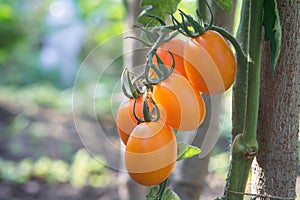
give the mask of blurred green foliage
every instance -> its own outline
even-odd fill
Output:
[[[48,0],[44,1],[34,0],[0,0],[0,99],[3,101],[10,101],[26,107],[30,110],[37,106],[42,106],[65,112],[72,112],[72,88],[64,88],[61,82],[61,75],[59,69],[54,69],[42,71],[40,57],[43,45],[43,41],[48,34],[57,31],[53,27],[47,26],[46,19],[52,4],[56,0]],[[84,41],[77,59],[82,63],[88,54],[97,46],[113,36],[123,32],[125,25],[125,8],[122,0],[97,0],[93,1],[77,0],[75,2],[80,20],[84,27]],[[99,81],[100,95],[96,97],[97,105],[97,114],[107,115],[110,111],[110,95],[121,72],[123,67],[123,58],[121,57],[114,61],[105,74]],[[79,76],[81,86],[80,97],[84,103],[86,98],[86,93],[90,87],[91,76],[99,75],[99,67],[105,68],[102,64],[112,59],[113,52],[122,52],[122,43],[118,39],[113,45],[105,46],[104,50],[99,52],[86,71]],[[81,110],[84,114],[92,114],[83,106]],[[79,62],[75,70],[81,66]]]
[[[69,183],[73,185],[78,187],[88,185],[95,187],[100,187],[108,184],[110,175],[105,165],[103,158],[99,157],[93,157],[87,152],[83,149],[79,149],[74,156],[72,162],[68,163],[62,160],[52,160],[51,158],[44,156],[36,160],[33,160],[29,158],[25,158],[18,162],[11,161],[0,158],[0,178],[6,180],[14,182],[21,183],[26,182],[33,178],[37,178],[43,180],[48,183],[56,183],[60,182],[65,183]]]
[[[59,70],[55,69],[47,71],[41,70],[40,63],[40,55],[45,35],[56,30],[54,30],[46,26],[46,17],[49,9],[54,0],[38,1],[40,0],[0,0],[0,72],[1,76],[0,85],[13,85],[18,87],[22,87],[34,83],[49,83],[58,88],[62,88],[60,81],[60,77]],[[78,7],[80,19],[85,28],[85,34],[84,43],[81,50],[81,54],[78,59],[82,61],[89,52],[98,44],[113,35],[121,33],[124,28],[125,9],[122,1],[97,0],[93,1],[76,0],[76,6]],[[122,49],[122,44],[118,43],[114,48]],[[101,54],[98,59],[101,60]]]
[[[0,42],[0,46],[3,48],[8,48],[20,39],[21,39],[23,30],[22,30],[20,21],[17,17],[16,14],[16,10],[13,6],[11,1],[7,1],[1,0],[0,5],[0,24],[1,22],[0,31],[0,38],[1,38]],[[3,59],[3,54],[1,58]]]
[[[122,1],[118,0],[98,0],[92,1],[78,0],[78,5],[82,16],[82,20],[83,20],[86,26],[85,27],[86,34],[85,43],[83,47],[82,54],[82,58],[85,58],[90,51],[98,44],[115,35],[123,32],[125,27],[124,23],[125,21],[125,15],[126,11]],[[117,48],[122,49],[122,44],[117,42],[113,48]],[[99,54],[99,61],[103,57]],[[107,49],[108,51],[111,49]]]
[[[36,1],[30,2],[36,6],[27,6],[27,1],[13,0],[14,1],[4,0],[0,0],[0,53],[0,71],[1,75],[0,84],[6,84],[21,86],[34,82],[40,79],[41,80],[46,77],[49,77],[50,81],[53,77],[53,73],[46,76],[39,70],[38,65],[39,50],[41,45],[42,35],[42,25],[44,16],[46,12],[49,1],[43,1],[43,3]],[[35,17],[40,16],[42,17]]]
[[[25,86],[21,88],[14,85],[0,86],[0,101],[6,101],[13,102],[24,107],[27,111],[34,107],[39,106],[51,108],[57,111],[66,112],[72,112],[72,107],[71,103],[72,99],[72,90],[70,89],[62,91],[58,90],[54,85],[47,83],[42,84],[33,84]]]

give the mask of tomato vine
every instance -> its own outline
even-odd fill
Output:
[[[173,1],[153,2],[155,6],[146,9],[140,19],[144,26],[134,26],[142,31],[144,38],[137,38],[129,37],[137,40],[150,49],[147,54],[143,73],[137,75],[125,68],[122,78],[122,90],[132,104],[126,116],[134,116],[129,118],[128,124],[133,121],[137,123],[126,128],[126,137],[123,136],[122,130],[119,131],[120,136],[125,145],[134,143],[133,147],[129,145],[128,149],[137,149],[137,153],[146,153],[141,151],[152,139],[148,137],[141,142],[133,136],[143,127],[148,130],[156,124],[160,124],[173,132],[179,130],[190,130],[200,125],[206,113],[201,94],[213,94],[225,92],[235,82],[233,88],[233,113],[232,146],[231,151],[232,157],[225,190],[222,199],[242,200],[251,164],[258,151],[256,135],[259,98],[261,47],[262,25],[266,31],[265,40],[271,40],[271,70],[273,74],[280,50],[281,32],[279,17],[274,0],[244,0],[243,3],[241,20],[239,28],[239,41],[226,30],[213,24],[214,16],[208,3],[204,1],[209,10],[211,21],[205,22],[200,11],[196,10],[196,19],[179,9],[180,21],[173,15],[180,0],[171,0]],[[165,171],[164,175],[159,184],[151,188],[147,198],[156,200],[167,199],[180,199],[177,195],[167,188],[167,177],[172,172],[172,167]],[[200,152],[198,148],[187,145],[177,144],[177,160],[193,156]],[[150,172],[151,176],[158,173],[157,169],[136,175],[131,174],[132,178],[144,185],[154,185],[148,176]],[[169,14],[172,24],[167,24],[163,19],[167,16],[166,12],[157,16],[158,11],[166,9],[158,6],[165,4],[169,5],[170,10]],[[214,1],[226,10],[232,10],[232,0]],[[176,41],[178,33],[185,36],[187,41]],[[235,57],[226,41],[231,43],[235,50]],[[266,5],[271,5],[274,9],[270,12],[266,12]],[[158,150],[163,147],[153,145],[148,147]],[[149,5],[148,1],[142,0],[141,6]],[[175,50],[176,44],[184,51]],[[169,167],[165,165],[158,171]],[[141,175],[145,180],[139,179]],[[148,134],[154,134],[150,130]],[[120,107],[121,112],[124,107]],[[197,119],[195,124],[193,119]],[[141,160],[146,159],[141,156]],[[175,152],[174,148],[171,154]]]
[[[246,57],[238,42],[232,35],[223,29],[213,25],[213,15],[208,3],[207,5],[211,14],[211,19],[210,23],[205,23],[200,12],[196,9],[197,19],[179,10],[180,22],[170,13],[173,24],[169,25],[156,15],[146,15],[161,25],[153,27],[135,26],[142,31],[145,39],[129,37],[137,40],[150,49],[146,55],[144,70],[141,74],[136,74],[125,68],[122,77],[122,90],[129,99],[124,111],[124,107],[120,107],[117,114],[117,122],[119,134],[126,147],[125,156],[125,163],[131,178],[140,184],[150,186],[159,184],[157,191],[153,192],[156,187],[152,188],[147,198],[160,200],[165,199],[167,195],[171,195],[175,200],[180,198],[168,188],[166,191],[167,179],[173,169],[175,161],[191,157],[201,152],[198,148],[188,145],[176,144],[176,149],[172,144],[174,139],[166,139],[171,133],[175,139],[174,131],[179,130],[183,131],[192,130],[200,126],[206,113],[205,103],[202,98],[202,93],[214,94],[226,91],[234,82],[236,70],[236,59],[225,38],[231,42],[237,53],[237,62],[244,62]],[[125,122],[126,126],[123,131],[121,125],[122,117],[118,116],[124,113],[128,116]],[[180,33],[189,40],[184,42],[175,37]],[[161,156],[170,162],[164,164],[159,160]],[[177,45],[181,45],[182,50],[176,51]],[[177,159],[173,160],[173,153],[177,154]],[[149,157],[152,151],[159,152]],[[149,164],[145,166],[140,164],[141,161]],[[200,56],[200,62],[196,59],[195,55]],[[211,47],[218,47],[215,52]],[[204,80],[199,84],[198,79]],[[198,44],[196,50],[194,44]],[[165,148],[169,149],[166,154]]]

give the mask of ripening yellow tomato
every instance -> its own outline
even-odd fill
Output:
[[[160,120],[155,122],[146,122],[142,123],[135,127],[130,136],[127,143],[125,153],[125,162],[126,168],[130,177],[139,184],[147,186],[151,186],[159,184],[168,178],[174,168],[176,162],[177,154],[177,147],[176,138],[171,128]]]
[[[186,131],[192,130],[197,128],[201,124],[204,119],[206,112],[204,101],[199,91],[194,88],[187,79],[180,75],[181,74],[172,73],[169,77],[158,84],[154,86],[153,92],[153,96],[156,103],[161,105],[165,110],[166,119],[166,123],[177,130]]]
[[[221,93],[227,90],[233,83],[235,79],[236,73],[236,60],[234,55],[228,44],[222,36],[218,33],[214,31],[209,30],[201,35],[195,38],[190,38],[186,43],[184,47],[184,62],[185,70],[187,77],[194,86],[199,90],[204,93],[208,94],[212,94]]]

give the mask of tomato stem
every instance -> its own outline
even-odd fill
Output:
[[[161,33],[156,41],[153,45],[151,49],[149,51],[146,56],[149,59],[147,60],[151,59],[151,61],[154,54],[158,48],[164,41],[165,38],[167,37],[171,30],[167,29],[163,29],[162,28]]]
[[[224,197],[223,199],[238,200],[242,200],[244,196],[239,194],[230,192],[230,191],[237,192],[244,192],[252,162],[258,151],[258,145],[256,139],[257,120],[258,116],[259,96],[260,74],[261,52],[261,30],[262,22],[263,0],[246,0],[243,5],[243,9],[250,10],[249,26],[248,37],[244,37],[245,42],[249,45],[249,54],[251,58],[247,61],[246,66],[249,65],[248,74],[248,85],[247,89],[246,112],[246,116],[239,116],[242,117],[235,120],[242,120],[235,123],[242,123],[244,127],[242,133],[239,134],[234,138],[232,148],[232,157],[230,165],[229,175],[227,181]],[[247,29],[247,22],[244,21],[245,26]],[[246,16],[243,20],[247,20]],[[236,88],[240,90],[241,88]]]
[[[143,111],[144,121],[147,122],[151,122],[151,118],[150,109],[148,103],[147,93],[144,97],[143,102]]]
[[[233,86],[232,115],[232,142],[236,136],[244,131],[245,118],[246,114],[247,91],[248,83],[248,72],[249,64],[246,60],[238,66],[237,70],[237,74],[235,82]],[[240,25],[239,25],[237,37],[238,40],[242,41],[241,46],[244,52],[249,52],[249,46],[248,42],[249,40],[249,36],[250,6],[250,0],[244,0],[243,3]]]
[[[175,65],[174,55],[170,52],[169,52],[172,58],[173,63],[171,68],[169,71],[168,69],[156,53],[156,52],[160,45],[162,45],[166,40],[171,30],[169,29],[161,29],[161,33],[159,37],[147,54],[147,56],[146,54],[147,60],[145,68],[143,75],[147,83],[154,84],[152,85],[157,84],[162,81],[166,79],[167,79],[174,69]],[[158,77],[156,78],[151,78],[150,79],[149,74],[151,68],[155,72]],[[158,67],[156,67],[152,60],[155,55],[156,58]]]
[[[232,159],[230,162],[230,166],[228,171],[227,180],[224,192],[224,199],[231,195],[227,192],[232,190],[232,188],[236,188],[232,182],[241,185],[242,189],[234,189],[237,190],[243,190],[245,177],[248,177],[249,164],[243,160],[239,159],[237,161],[236,157],[240,157],[239,156],[240,151],[236,149],[238,143],[241,143],[237,139],[244,130],[244,126],[246,113],[247,89],[248,71],[248,64],[247,60],[243,59],[242,62],[238,61],[237,74],[236,79],[233,86],[232,101],[232,149],[231,151],[232,155]],[[248,52],[249,30],[249,24],[250,0],[244,0],[242,6],[241,19],[238,30],[237,37],[241,42],[242,40],[241,47],[244,52]],[[235,174],[234,176],[237,166],[244,170],[238,172],[242,173],[241,176],[243,180],[240,184],[238,180],[234,180]],[[237,58],[239,59],[239,55]]]
[[[243,139],[249,143],[256,143],[256,134],[258,114],[259,102],[260,81],[261,53],[262,20],[263,0],[256,1],[252,0],[250,4],[251,4],[251,8],[250,13],[251,11],[250,19],[251,17],[250,25],[251,29],[250,30],[249,41],[250,39],[249,48],[249,55],[251,59],[249,62],[248,88],[247,103],[246,119],[245,124],[245,130],[243,135]],[[260,10],[260,12],[257,11]]]

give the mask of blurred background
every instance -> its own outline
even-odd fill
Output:
[[[0,199],[41,199],[45,200],[52,199],[88,200],[99,199],[126,199],[130,194],[128,179],[124,173],[120,174],[117,170],[107,167],[105,155],[101,155],[96,149],[104,145],[100,139],[94,141],[93,137],[97,137],[97,128],[100,124],[102,129],[114,140],[118,140],[112,109],[116,109],[115,105],[111,103],[112,92],[118,93],[117,84],[125,62],[122,54],[123,48],[122,33],[128,29],[128,17],[127,13],[130,3],[120,0],[94,0],[90,1],[80,0],[0,0]],[[206,180],[203,187],[203,199],[210,199],[221,195],[225,180],[229,162],[230,120],[230,110],[226,110],[220,138],[210,155],[207,164]],[[74,103],[73,94],[76,87],[76,122],[85,125],[85,131],[89,133],[88,144],[83,144],[74,122]],[[182,0],[179,7],[190,13],[194,13],[195,1]],[[105,44],[103,48],[98,49],[88,61],[84,60],[98,44]],[[93,100],[97,106],[92,110],[87,102],[91,95],[87,93],[92,89]],[[230,105],[230,91],[225,94],[225,105]],[[91,146],[96,153],[90,154],[84,145]],[[99,69],[102,73],[101,78],[94,75],[99,73]],[[109,68],[101,69],[106,66],[109,62]],[[95,93],[95,83],[98,87]]]

